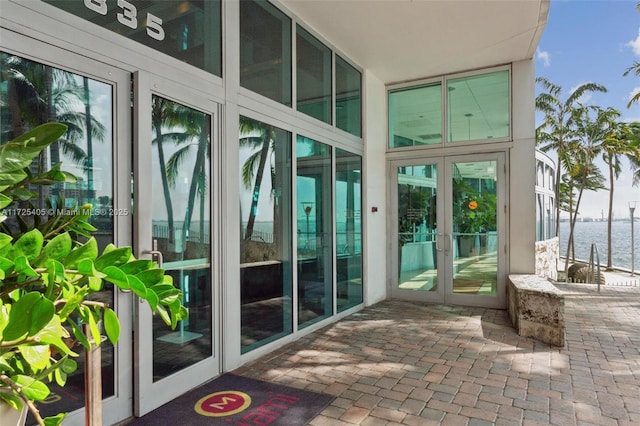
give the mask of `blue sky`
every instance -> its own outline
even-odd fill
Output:
[[[595,93],[584,102],[605,108],[612,107],[620,111],[624,121],[640,121],[640,104],[627,108],[630,97],[640,89],[640,77],[622,75],[636,61],[640,62],[640,13],[636,8],[638,0],[551,0],[548,22],[536,52],[536,75],[544,77],[563,88],[562,99],[566,99],[573,89],[586,82],[593,82],[603,85],[608,89],[608,93]],[[615,184],[614,197],[614,217],[629,217],[629,201],[637,201],[636,217],[640,215],[640,187],[632,187],[630,167],[625,163],[623,173]],[[606,216],[609,192],[585,193],[580,209],[582,217],[601,217],[603,211]],[[604,167],[604,163],[600,163],[604,174],[608,175]]]

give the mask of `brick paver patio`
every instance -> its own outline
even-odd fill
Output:
[[[531,339],[519,337],[511,326],[506,311],[424,304],[401,301],[384,301],[311,334],[235,371],[239,374],[333,395],[335,401],[311,421],[311,425],[492,425],[627,425],[640,424],[640,287],[603,286],[599,295],[593,285],[575,284],[560,287],[567,292],[565,311],[566,327],[566,348],[554,348]]]

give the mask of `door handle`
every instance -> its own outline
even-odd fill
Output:
[[[438,245],[439,238],[445,235],[446,234],[437,234],[435,241],[436,249],[438,251],[444,251],[444,248],[440,248],[439,243]]]
[[[159,268],[163,268],[163,257],[162,252],[160,252],[157,248],[158,244],[156,239],[154,239],[153,242],[153,250],[148,251],[144,251],[143,254],[150,254],[152,257],[152,261],[154,257],[155,256]]]

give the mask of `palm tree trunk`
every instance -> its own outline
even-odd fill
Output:
[[[206,144],[208,143],[208,139],[205,135],[201,135],[199,140],[197,153],[196,156],[196,162],[194,166],[194,174],[193,174],[189,190],[188,198],[182,232],[183,250],[183,254],[186,250],[188,234],[190,227],[193,213],[193,209],[195,202],[196,193],[199,187],[204,191],[204,182],[202,182],[203,176],[206,176],[203,170],[206,156]]]
[[[165,204],[167,212],[168,234],[168,246],[171,251],[174,251],[175,241],[175,237],[174,218],[171,198],[171,194],[168,182],[165,157],[162,142],[163,134],[162,136],[161,122],[155,122],[154,126],[156,134],[156,142],[158,149],[161,182],[163,189]]]
[[[578,198],[576,202],[576,207],[573,216],[570,220],[570,230],[569,241],[571,242],[573,241],[574,229],[578,214],[578,210],[582,195],[585,185],[583,184],[580,188]],[[573,247],[573,244],[568,245],[565,261],[564,275],[567,277],[569,258],[569,247]],[[573,260],[575,263],[575,253]]]
[[[255,221],[258,205],[261,183],[263,179],[264,171],[269,149],[271,136],[272,136],[273,130],[273,126],[266,126],[264,133],[262,146],[258,168],[256,175],[256,180],[254,185],[252,201],[251,207],[244,239],[249,240],[251,239],[253,232]]]
[[[83,79],[85,102],[85,120],[87,144],[87,149],[85,161],[85,168],[87,176],[87,192],[88,201],[93,202],[94,197],[93,166],[92,131],[93,133],[92,122],[91,109],[89,85],[89,79],[85,76]]]

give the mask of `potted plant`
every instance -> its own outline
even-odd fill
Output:
[[[171,277],[151,261],[134,258],[130,247],[107,246],[100,254],[96,240],[91,234],[96,230],[89,222],[92,206],[84,205],[58,211],[51,203],[44,209],[34,189],[60,182],[71,182],[76,179],[56,165],[48,171],[32,171],[32,160],[66,131],[66,126],[58,123],[46,123],[0,146],[0,217],[0,402],[17,409],[27,407],[40,425],[60,425],[66,414],[42,419],[35,404],[49,395],[47,383],[54,380],[62,387],[68,374],[76,369],[74,358],[78,356],[68,341],[80,342],[86,349],[101,342],[100,322],[108,339],[115,345],[119,336],[119,321],[115,312],[105,303],[91,299],[91,295],[100,291],[107,282],[128,291],[147,301],[154,313],[158,313],[169,326],[174,327],[187,315],[180,291],[172,285]]]

